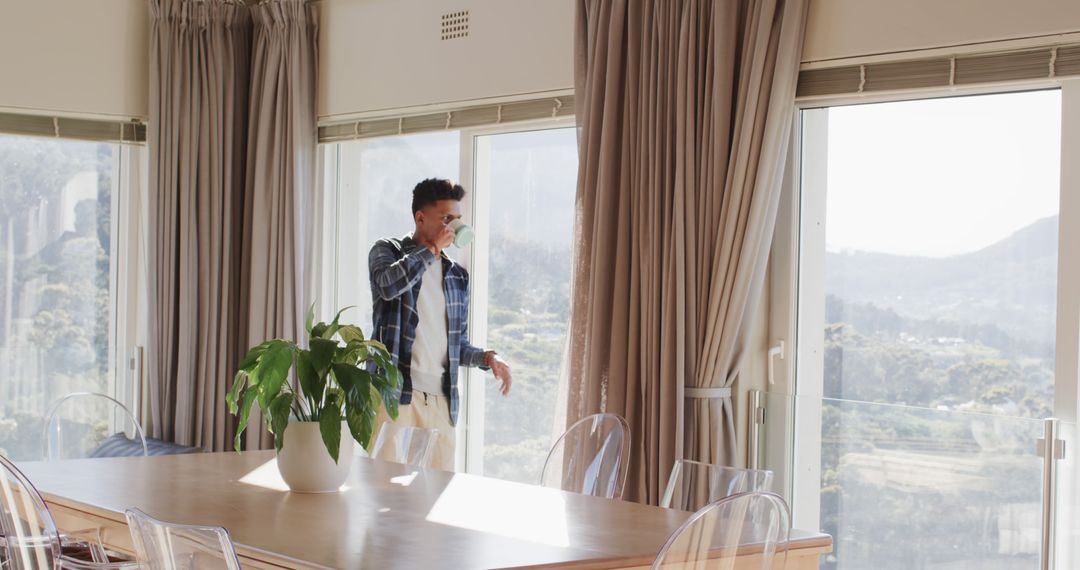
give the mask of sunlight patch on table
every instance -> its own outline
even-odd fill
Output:
[[[521,494],[521,485],[498,480],[464,476],[455,476],[440,495],[426,517],[427,521],[538,543],[563,547],[569,546],[565,499],[558,492]]]

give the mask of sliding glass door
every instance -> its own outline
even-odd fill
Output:
[[[834,552],[824,561],[823,568],[1038,568],[1042,463],[1034,447],[1043,430],[1042,419],[1055,414],[1056,335],[1058,322],[1061,94],[1058,90],[1038,91],[805,109],[801,112],[796,377],[793,483],[796,527],[819,527],[834,536]]]
[[[473,267],[474,286],[473,335],[482,345],[498,351],[513,367],[514,386],[508,398],[498,394],[497,384],[489,374],[470,372],[469,392],[467,466],[471,472],[527,483],[536,483],[554,435],[562,432],[554,426],[569,313],[569,293],[577,167],[576,129],[565,127],[535,130],[471,132],[474,197],[473,211],[478,231]]]

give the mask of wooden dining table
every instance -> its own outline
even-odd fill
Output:
[[[603,569],[648,567],[666,539],[691,513],[617,500],[603,499],[485,477],[420,468],[358,457],[342,490],[325,494],[290,493],[278,474],[273,451],[251,452],[72,460],[44,463],[20,463],[20,467],[38,488],[62,531],[98,529],[108,548],[127,553],[134,552],[123,511],[134,506],[157,518],[180,523],[227,527],[244,568],[427,569],[516,568]],[[816,570],[820,556],[831,551],[832,540],[826,533],[795,531],[789,541],[788,570]]]

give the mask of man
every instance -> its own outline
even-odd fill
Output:
[[[467,333],[469,273],[444,253],[444,249],[453,243],[455,234],[447,225],[461,218],[460,202],[465,194],[464,188],[449,180],[432,178],[421,181],[413,190],[412,208],[415,224],[415,232],[402,238],[379,239],[369,253],[369,270],[373,302],[374,338],[385,344],[404,377],[397,424],[437,429],[439,433],[432,461],[432,467],[453,471],[455,431],[459,409],[458,367],[469,366],[492,371],[501,384],[501,394],[508,395],[512,380],[509,365],[493,351],[484,351],[470,344]],[[384,409],[379,411],[376,432],[389,418]]]

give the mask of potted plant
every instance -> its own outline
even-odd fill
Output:
[[[352,460],[353,439],[367,450],[373,432],[376,415],[381,402],[390,417],[396,419],[401,388],[401,376],[384,345],[377,341],[366,339],[358,326],[339,323],[343,308],[329,324],[322,322],[314,324],[314,304],[309,310],[305,324],[309,336],[307,349],[292,341],[281,339],[269,340],[251,349],[242,361],[226,399],[230,413],[239,416],[234,447],[240,452],[241,435],[247,426],[252,406],[257,404],[274,439],[281,475],[292,491],[302,492],[335,492],[346,480]],[[299,391],[288,381],[290,368],[295,370]]]

